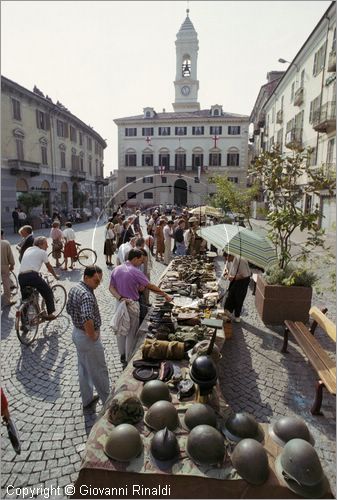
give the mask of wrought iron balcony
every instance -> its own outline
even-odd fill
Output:
[[[283,111],[281,108],[278,112],[277,110],[276,119],[276,123],[281,124],[283,123]]]
[[[336,128],[336,101],[329,101],[323,105],[317,110],[313,114],[312,125],[315,131],[319,132],[328,133],[333,132]]]
[[[41,171],[41,165],[40,163],[23,160],[17,159],[9,159],[7,164],[11,167],[10,171],[12,175],[16,175],[22,173],[29,173],[31,177],[34,176],[40,175]]]
[[[82,181],[86,180],[86,172],[82,171],[78,168],[74,168],[74,167],[70,169],[71,180],[74,181]]]
[[[285,146],[289,149],[297,149],[302,147],[302,137],[303,129],[294,127],[294,128],[287,132],[286,135],[285,142]]]
[[[300,88],[299,87],[295,93],[294,98],[294,104],[295,106],[299,106],[303,103],[304,99],[304,89],[305,88],[301,87]]]
[[[332,50],[329,54],[328,63],[328,70],[329,72],[333,72],[336,71],[336,50]]]

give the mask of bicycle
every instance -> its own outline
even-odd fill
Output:
[[[45,321],[48,321],[44,318],[47,314],[44,299],[42,298],[40,303],[40,295],[37,289],[30,286],[28,286],[23,289],[23,296],[19,307],[16,313],[16,320],[15,325],[18,338],[21,343],[25,345],[30,345],[36,337],[39,325]],[[67,297],[67,293],[64,287],[59,284],[54,284],[50,287],[54,295],[55,311],[53,314],[57,317],[61,314],[66,304]],[[43,276],[50,286],[51,281],[48,275]]]
[[[13,271],[10,271],[9,275],[10,281],[10,287],[11,295],[14,296],[17,294],[18,290],[18,281],[17,277]],[[1,281],[1,296],[3,293],[3,285]]]
[[[73,259],[75,263],[77,261],[84,267],[95,264],[97,260],[97,255],[96,251],[90,248],[83,248],[77,252],[77,256]],[[61,267],[64,263],[65,259],[63,250],[61,250],[60,253],[60,258],[58,259],[59,263],[59,267]],[[53,267],[57,267],[52,263],[54,259],[52,250],[48,255],[48,260],[50,260],[52,264]],[[76,243],[76,246],[82,246],[78,243]]]

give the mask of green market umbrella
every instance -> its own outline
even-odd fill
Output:
[[[261,268],[265,269],[272,265],[277,263],[277,257],[275,248],[270,240],[261,233],[244,228],[240,226],[227,224],[219,224],[200,228],[197,232],[198,235],[217,248],[221,250],[234,255],[243,257],[251,263]]]

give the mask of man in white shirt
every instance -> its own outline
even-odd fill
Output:
[[[52,266],[48,261],[48,256],[47,251],[48,245],[47,238],[43,236],[40,236],[34,239],[34,245],[26,250],[22,258],[18,278],[22,294],[25,287],[30,286],[36,288],[42,296],[45,301],[48,314],[44,318],[50,320],[55,319],[56,316],[53,314],[55,310],[54,298],[52,290],[43,278],[39,274],[42,264],[44,263],[51,274],[57,279],[59,278],[54,271]]]
[[[251,272],[247,260],[241,257],[230,255],[224,252],[225,263],[231,263],[228,270],[226,264],[223,275],[231,282],[228,288],[228,294],[224,306],[224,313],[232,320],[232,314],[234,310],[234,322],[240,322],[241,320],[240,315],[247,292],[250,281]]]
[[[116,264],[119,265],[123,264],[127,261],[128,255],[131,249],[135,248],[137,239],[138,239],[138,236],[134,236],[129,242],[124,243],[119,247],[116,259]]]
[[[165,247],[164,254],[164,264],[168,265],[170,262],[172,255],[172,248],[173,230],[174,222],[171,220],[167,222],[167,223],[164,227],[163,231],[164,237],[164,243]]]

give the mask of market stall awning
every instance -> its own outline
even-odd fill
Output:
[[[210,206],[201,206],[195,208],[191,210],[189,210],[190,213],[194,215],[198,215],[202,216],[207,215],[216,217],[220,217],[223,216],[223,215],[220,209]]]

